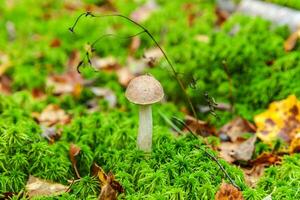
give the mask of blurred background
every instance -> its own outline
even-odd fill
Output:
[[[49,0],[45,1],[23,0],[2,0],[0,6],[0,48],[0,91],[7,94],[25,90],[38,96],[47,93],[74,93],[82,103],[89,94],[78,92],[87,84],[105,86],[121,93],[130,79],[139,74],[150,73],[161,81],[166,93],[166,100],[177,102],[180,109],[190,112],[183,94],[175,79],[171,69],[162,54],[148,35],[144,33],[134,37],[129,37],[142,31],[139,27],[120,17],[112,17],[96,18],[83,16],[78,22],[73,33],[69,30],[81,13],[89,11],[97,15],[120,13],[133,19],[146,27],[165,51],[182,81],[200,117],[206,118],[219,125],[225,122],[234,115],[240,115],[250,120],[272,101],[281,99],[292,93],[299,95],[300,88],[297,82],[299,78],[299,48],[297,38],[289,42],[289,49],[285,45],[292,32],[286,24],[277,25],[260,17],[251,17],[234,9],[244,1],[183,0],[166,1],[160,0],[128,0],[124,1],[102,0],[77,0],[71,1]],[[216,112],[223,116],[219,122],[210,114],[205,92],[219,104]],[[288,6],[293,9],[299,8],[299,3],[295,1],[267,0],[275,5]],[[91,53],[91,44],[104,34],[111,34],[115,36],[104,37],[95,44]],[[80,61],[84,61],[80,68],[81,75],[74,72]],[[91,60],[92,66],[87,60]]]

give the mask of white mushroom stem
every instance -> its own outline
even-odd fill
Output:
[[[139,118],[139,128],[138,132],[137,145],[140,150],[147,152],[151,152],[152,144],[152,112],[151,105],[140,105]]]

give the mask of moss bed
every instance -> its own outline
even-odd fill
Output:
[[[184,117],[180,111],[185,104],[184,99],[176,82],[170,73],[166,62],[162,59],[156,67],[147,70],[163,84],[168,102],[154,106],[154,129],[153,152],[149,155],[136,150],[136,137],[138,117],[137,107],[128,103],[124,96],[124,89],[118,82],[115,74],[100,72],[96,73],[89,67],[82,68],[82,76],[87,80],[94,79],[94,86],[110,88],[116,93],[118,103],[114,109],[109,107],[104,99],[97,100],[102,112],[89,113],[86,103],[94,96],[89,88],[84,88],[80,96],[75,98],[71,95],[55,96],[45,87],[47,76],[54,73],[63,73],[69,56],[74,49],[79,49],[84,56],[83,46],[86,42],[95,39],[114,24],[118,29],[119,35],[129,35],[138,32],[137,28],[119,20],[89,20],[78,25],[78,34],[74,36],[67,31],[78,15],[85,11],[84,7],[92,5],[95,1],[83,1],[83,5],[73,10],[66,6],[70,1],[49,0],[45,1],[23,0],[10,6],[7,0],[0,6],[0,26],[4,28],[7,21],[14,22],[17,34],[16,39],[11,42],[5,29],[0,29],[0,51],[9,55],[12,65],[5,73],[12,81],[12,95],[0,95],[0,195],[9,192],[18,193],[24,190],[29,175],[65,184],[75,176],[69,156],[69,149],[71,142],[83,149],[80,155],[79,168],[82,179],[71,186],[71,192],[57,197],[43,197],[34,199],[96,199],[100,191],[98,180],[91,176],[90,167],[94,161],[106,171],[112,171],[125,189],[126,193],[120,195],[118,199],[213,199],[223,179],[227,180],[214,162],[203,152],[195,149],[195,145],[205,146],[201,139],[197,140],[189,135],[176,138],[159,113],[164,113],[165,117],[170,118],[174,116]],[[290,33],[287,27],[274,27],[271,23],[259,18],[252,18],[240,15],[233,15],[221,26],[216,27],[217,16],[214,11],[215,5],[213,1],[201,0],[184,1],[180,0],[169,1],[157,0],[159,7],[143,25],[149,29],[162,45],[178,71],[187,74],[194,74],[196,81],[196,89],[189,88],[188,93],[196,107],[206,104],[202,94],[206,91],[219,102],[234,103],[235,113],[217,111],[220,121],[206,113],[199,113],[199,117],[206,120],[219,127],[238,115],[250,120],[258,113],[265,109],[270,102],[287,97],[291,92],[300,98],[300,88],[297,80],[300,80],[300,62],[299,44],[290,52],[285,52],[283,46],[285,40]],[[245,199],[254,200],[262,199],[272,193],[272,199],[300,199],[300,156],[296,154],[292,156],[285,156],[282,165],[269,167],[254,189],[246,185],[241,169],[222,160],[220,162],[242,190]],[[58,126],[61,131],[61,138],[53,144],[41,137],[42,129],[32,116],[32,112],[41,112],[49,103],[58,105],[73,117],[70,124]],[[107,39],[97,46],[95,54],[102,56],[114,55],[122,65],[126,61],[130,41]],[[144,1],[113,1],[117,11],[126,15],[142,5]],[[148,37],[141,35],[141,46],[134,56],[140,59],[144,50],[154,45]],[[33,99],[32,91],[36,89],[42,90],[48,95],[42,100]],[[53,48],[49,45],[55,38],[60,40],[60,48]],[[189,25],[187,15],[197,14],[192,26]],[[199,41],[195,38],[200,35],[206,36],[209,41]],[[224,70],[223,61],[225,61],[229,71]],[[16,195],[11,199],[27,199]],[[218,155],[212,150],[208,150],[211,154]]]

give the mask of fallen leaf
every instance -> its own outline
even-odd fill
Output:
[[[133,20],[140,23],[148,19],[154,11],[158,9],[158,6],[155,0],[147,0],[147,2],[143,5],[132,12],[130,16],[132,20]]]
[[[48,127],[52,126],[56,124],[63,124],[61,125],[67,124],[70,122],[71,118],[69,115],[67,115],[65,111],[58,106],[53,104],[49,104],[41,113],[34,113],[32,114],[34,118],[36,118],[39,122],[39,123]]]
[[[50,47],[55,48],[60,47],[61,43],[61,41],[57,38],[56,38],[52,40],[50,44]]]
[[[299,115],[300,107],[300,103],[297,99],[295,95],[290,95],[288,98],[280,101],[274,102],[270,104],[268,110],[254,117],[254,120],[257,127],[257,135],[263,142],[270,143],[278,138],[290,143],[295,136],[300,132],[300,113]]]
[[[292,140],[290,146],[289,145],[289,150],[290,154],[296,153],[300,153],[300,133],[298,133]]]
[[[240,117],[238,117],[236,118],[222,127],[220,129],[218,132],[220,134],[227,134],[233,142],[237,141],[238,139],[243,137],[245,133],[255,133],[256,131],[256,127],[251,123],[244,119]]]
[[[218,191],[215,196],[215,200],[244,200],[243,196],[241,191],[240,191],[232,185],[227,183],[223,182],[220,187]]]
[[[144,51],[144,57],[147,58],[152,59],[159,60],[164,57],[164,56],[161,50],[157,47],[153,48],[151,48]]]
[[[236,141],[235,143],[229,142],[225,142],[221,143],[220,148],[219,146],[220,152],[220,157],[227,161],[227,162],[232,163],[236,161],[248,161],[251,159],[255,148],[256,136],[250,138],[249,139],[242,142]]]
[[[139,48],[141,44],[141,40],[140,37],[136,36],[138,37],[133,37],[131,40],[131,42],[129,48],[129,54],[131,55],[135,54],[138,49]]]
[[[254,136],[250,138],[238,145],[236,149],[233,151],[232,155],[236,160],[243,161],[249,161],[252,157],[255,147],[255,143],[257,138],[258,137]]]
[[[7,76],[5,75],[1,76],[0,74],[0,93],[6,94],[10,94],[11,92],[11,79]]]
[[[277,155],[273,153],[270,153],[264,152],[255,159],[250,162],[250,164],[255,166],[259,165],[263,165],[267,166],[275,164],[279,164],[281,161],[281,157],[280,157]]]
[[[119,193],[124,193],[124,189],[121,184],[117,181],[116,181],[114,176],[110,171],[107,175],[102,168],[95,163],[94,163],[92,167],[92,174],[98,177],[100,181],[101,185],[101,192],[98,199],[101,200],[117,200],[117,197]]]
[[[220,9],[222,8],[216,7],[215,9],[215,13],[217,17],[217,19],[216,24],[220,26],[221,25],[229,18],[230,14],[228,11],[224,10]]]
[[[189,27],[193,26],[197,17],[201,16],[201,13],[196,11],[195,8],[197,5],[193,3],[185,3],[183,6],[183,11],[187,12],[187,20]]]
[[[30,175],[26,185],[26,189],[28,193],[29,198],[40,196],[50,196],[59,195],[67,192],[69,187],[58,183],[55,183],[48,181],[40,179],[31,175]]]
[[[41,136],[44,138],[45,138],[52,143],[60,137],[60,133],[61,132],[57,131],[56,127],[47,127],[43,125],[39,126],[41,127],[42,132]]]
[[[91,90],[97,97],[101,97],[105,99],[108,103],[110,108],[112,108],[116,106],[117,102],[117,98],[115,94],[112,90],[106,88],[92,87],[91,86]]]
[[[33,88],[35,89],[32,89],[31,93],[33,98],[41,100],[46,98],[46,94],[42,90],[38,88]]]
[[[83,87],[84,81],[80,74],[79,74],[77,70],[77,66],[80,61],[80,53],[77,51],[73,51],[71,54],[67,63],[67,72],[63,74],[57,75],[52,75],[47,78],[46,85],[49,88],[53,88],[53,93],[57,95],[66,94],[72,94],[76,97],[80,96]]]
[[[104,58],[97,57],[93,57],[91,60],[92,65],[95,70],[100,71],[105,71],[110,72],[115,71],[120,68],[120,66],[116,59],[114,57],[110,56],[108,57],[102,57]]]
[[[194,117],[187,115],[185,118],[185,123],[188,128],[195,133],[202,136],[207,136],[216,135],[216,131],[215,127],[212,126],[207,122],[195,119]],[[190,131],[185,128],[184,131]]]
[[[247,185],[254,188],[258,182],[260,178],[263,174],[264,173],[265,165],[258,165],[251,168],[252,169],[248,169],[242,168],[242,169],[244,173],[245,183],[246,181]]]
[[[77,165],[77,160],[76,158],[79,154],[81,150],[81,148],[72,143],[70,146],[69,152],[69,156],[72,164],[72,166],[78,179],[81,178],[81,177],[78,170]]]
[[[294,49],[296,45],[298,40],[299,40],[300,34],[300,30],[297,30],[297,31],[293,33],[288,37],[284,43],[284,50],[288,52],[293,50]]]
[[[117,77],[118,77],[118,81],[121,85],[125,87],[129,84],[130,80],[134,78],[135,77],[129,69],[125,67],[122,68],[116,71]]]

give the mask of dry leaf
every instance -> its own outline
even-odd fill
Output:
[[[95,163],[94,163],[92,167],[92,174],[95,175],[99,178],[101,185],[101,192],[98,199],[101,200],[117,200],[118,193],[123,193],[124,191],[124,189],[121,184],[117,181],[116,181],[114,176],[110,171],[107,175],[102,168]]]
[[[59,195],[64,193],[67,192],[67,191],[69,187],[58,183],[54,183],[49,181],[43,180],[30,175],[26,185],[26,189],[28,192],[29,199],[30,198],[38,196],[48,196]]]
[[[243,196],[241,191],[240,191],[232,185],[227,183],[223,182],[219,190],[216,194],[215,196],[215,200],[244,200]]]
[[[61,125],[67,124],[70,122],[71,118],[69,115],[67,115],[65,111],[60,108],[59,107],[59,106],[53,104],[49,104],[42,112],[43,113],[34,113],[32,114],[34,118],[36,118],[39,122],[41,124],[49,127],[56,124],[63,124]]]
[[[185,119],[185,123],[188,128],[195,133],[202,136],[207,136],[216,135],[216,131],[215,127],[211,126],[209,123],[204,121],[198,120],[191,116],[186,116]],[[190,131],[185,128],[184,131]]]
[[[11,92],[11,79],[7,76],[5,75],[1,76],[0,74],[0,93],[6,94],[10,94]]]
[[[138,49],[139,48],[141,44],[141,40],[140,37],[136,36],[138,37],[133,37],[131,40],[131,42],[129,48],[129,54],[131,55],[135,54]]]
[[[91,59],[92,65],[94,69],[99,71],[101,70],[110,72],[118,70],[120,67],[119,63],[117,61],[114,57],[110,56],[108,57],[104,57],[102,58],[98,57],[94,57]]]
[[[157,47],[153,48],[152,48],[145,50],[144,55],[145,58],[152,58],[158,60],[164,57],[164,56],[161,50]]]
[[[74,144],[71,144],[70,147],[69,151],[69,155],[72,165],[73,168],[75,172],[78,179],[81,178],[81,177],[78,170],[77,166],[77,162],[76,158],[79,154],[81,150],[82,149]]]
[[[61,43],[61,41],[57,38],[56,38],[52,40],[50,44],[50,47],[55,48],[60,47]]]
[[[259,165],[263,165],[267,166],[275,164],[279,164],[281,161],[281,157],[280,157],[277,155],[273,153],[268,153],[264,152],[255,159],[250,162],[251,164],[255,166]]]
[[[294,49],[300,36],[300,30],[297,30],[297,31],[291,34],[284,43],[284,50],[288,52]]]
[[[245,182],[246,182],[248,186],[253,187],[255,187],[260,178],[263,174],[264,173],[265,165],[258,165],[251,168],[252,169],[248,169],[242,168],[242,169],[244,173]]]
[[[76,97],[80,96],[83,87],[84,81],[80,74],[79,74],[77,70],[77,66],[80,61],[80,53],[77,51],[73,51],[71,54],[67,63],[67,72],[63,74],[59,75],[53,75],[48,77],[46,82],[46,86],[49,88],[53,88],[53,93],[57,95],[66,94],[72,94]]]
[[[254,136],[245,141],[241,142],[238,141],[234,143],[230,142],[225,142],[221,143],[220,147],[220,157],[227,161],[227,162],[232,163],[236,161],[248,161],[251,159],[255,148],[256,136]]]
[[[296,153],[300,153],[300,134],[298,133],[292,140],[290,145],[289,147],[289,151],[291,154]]]
[[[155,0],[148,0],[145,4],[138,8],[130,14],[131,19],[137,22],[142,22],[148,19],[154,11],[158,9],[158,6]]]
[[[232,156],[237,160],[244,161],[249,161],[252,157],[255,147],[255,143],[257,138],[258,137],[254,136],[252,137],[238,145],[236,149],[232,152]]]
[[[116,71],[118,79],[118,81],[121,85],[125,87],[129,84],[130,80],[134,78],[135,77],[132,73],[128,68],[123,67],[123,68],[120,69]]]
[[[227,20],[230,15],[230,13],[228,11],[224,10],[223,10],[220,8],[216,7],[215,9],[215,13],[217,17],[217,21],[216,24],[220,26],[221,25]]]
[[[300,103],[297,99],[295,95],[291,95],[286,99],[271,103],[268,110],[254,117],[255,122],[257,127],[257,135],[263,142],[269,143],[273,141],[278,138],[280,138],[287,142],[291,142],[291,141],[300,131],[300,113],[299,115],[300,107]]]
[[[218,132],[220,134],[226,134],[230,137],[231,141],[235,142],[236,141],[240,138],[242,138],[245,133],[255,133],[256,131],[256,127],[251,123],[244,119],[240,117],[237,117],[232,121],[223,126]]]
[[[115,94],[112,90],[106,88],[92,87],[91,86],[91,91],[98,97],[103,97],[108,103],[110,108],[112,108],[116,106],[117,102],[117,98]]]
[[[41,136],[44,138],[45,138],[52,143],[58,138],[60,137],[60,135],[58,131],[57,132],[56,127],[47,127],[43,125],[39,126],[41,127],[42,132]]]

